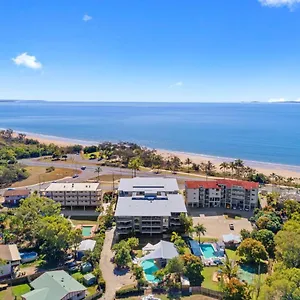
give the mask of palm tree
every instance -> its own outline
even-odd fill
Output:
[[[173,171],[174,174],[178,169],[179,169],[182,162],[181,161],[179,157],[175,156],[174,155],[171,159],[171,163]]]
[[[238,159],[234,161],[235,166],[237,171],[237,176],[240,177],[240,173],[241,171],[244,167],[244,162],[240,159]]]
[[[95,170],[94,172],[97,173],[97,180],[99,183],[100,173],[101,171],[102,173],[102,170],[100,166],[98,166]]]
[[[189,172],[189,168],[191,163],[192,165],[192,162],[190,158],[187,158],[185,161],[186,166],[187,164],[188,170],[188,174]]]
[[[237,277],[238,269],[238,264],[233,260],[231,261],[226,254],[226,258],[224,262],[222,263],[224,263],[221,267],[222,275],[229,280]]]
[[[225,177],[225,175],[227,170],[229,166],[227,162],[222,162],[220,165],[220,170],[223,171],[224,179]]]
[[[199,242],[200,244],[200,238],[201,234],[204,235],[205,235],[206,231],[206,229],[204,225],[202,224],[197,224],[194,228],[194,230],[196,233],[198,237]]]
[[[208,161],[206,165],[206,173],[207,177],[209,175],[213,175],[213,171],[214,172],[216,168],[214,164],[210,161]]]
[[[229,168],[231,169],[232,178],[233,176],[234,170],[236,169],[236,165],[235,162],[230,162],[229,164]]]
[[[135,157],[131,159],[130,160],[128,166],[131,170],[132,168],[133,173],[133,177],[136,177],[136,171],[139,170],[142,164],[142,162],[140,158],[139,157]]]

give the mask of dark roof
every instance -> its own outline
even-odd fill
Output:
[[[13,190],[7,190],[5,191],[3,196],[5,197],[10,196],[28,196],[30,194],[30,190],[26,189],[17,189]]]

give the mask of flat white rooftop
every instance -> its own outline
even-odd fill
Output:
[[[136,177],[134,178],[124,178],[120,179],[120,182],[118,190],[121,191],[126,191],[130,192],[137,191],[178,191],[179,189],[176,178],[153,177]]]
[[[44,190],[48,192],[61,191],[94,191],[99,190],[99,183],[51,183],[48,188],[47,188]]]

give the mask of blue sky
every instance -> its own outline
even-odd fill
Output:
[[[116,0],[17,0],[2,0],[0,4],[0,99],[41,99],[57,101],[165,101],[195,102],[269,101],[269,99],[296,100],[300,98],[300,0]]]

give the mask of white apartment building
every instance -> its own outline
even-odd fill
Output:
[[[252,210],[257,207],[258,199],[258,192],[259,184],[255,182],[241,181],[237,180],[217,179],[219,180],[205,181],[186,181],[185,185],[186,193],[186,201],[188,206],[191,207],[210,208],[211,207],[222,207],[230,209]]]
[[[101,185],[98,183],[51,183],[42,193],[45,197],[53,199],[55,201],[60,203],[63,209],[67,210],[76,211],[94,211],[100,205],[101,201],[101,191],[99,187]]]
[[[153,178],[147,177],[135,177],[137,178],[125,179],[121,179],[120,182],[118,192],[118,199],[115,216],[117,227],[117,232],[120,234],[128,234],[132,232],[151,235],[154,234],[160,234],[169,230],[174,230],[180,228],[181,225],[179,219],[180,213],[187,213],[183,196],[179,192],[179,188],[176,179],[172,178],[161,178],[157,177]]]

